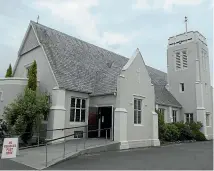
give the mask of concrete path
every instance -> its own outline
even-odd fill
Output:
[[[112,141],[104,139],[76,139],[74,140],[66,141],[65,146],[65,157],[64,154],[64,143],[48,145],[47,148],[47,156],[48,166],[49,166],[63,160],[64,159],[70,157],[74,155],[78,155],[78,153],[85,149],[96,147],[113,143]],[[14,159],[10,159],[16,162],[20,163],[35,169],[44,169],[46,166],[46,147],[44,146],[42,147],[38,147],[21,150],[19,151],[19,155]]]
[[[97,154],[88,155],[80,156],[77,158],[68,160],[50,167],[46,169],[55,170],[213,170],[213,141],[207,141],[205,142],[199,142],[182,144],[165,146],[154,148],[137,149],[117,152],[108,152]]]

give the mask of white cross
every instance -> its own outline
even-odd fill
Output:
[[[138,81],[140,84],[140,68],[136,71],[137,73],[138,77]]]
[[[185,22],[184,20],[186,28],[186,33],[187,31],[187,25],[188,19],[185,15]]]
[[[37,17],[37,24],[39,21],[39,14]]]

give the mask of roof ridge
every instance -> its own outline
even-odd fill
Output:
[[[77,40],[82,42],[85,43],[86,43],[99,48],[109,52],[120,56],[124,58],[129,59],[129,58],[125,56],[112,51],[106,49],[97,45],[95,45],[91,43],[85,41],[75,37],[68,34],[52,28],[39,23],[37,23],[34,21],[30,20],[30,23],[41,26],[42,27],[46,27],[44,28],[48,29],[58,32],[62,34],[70,37]]]

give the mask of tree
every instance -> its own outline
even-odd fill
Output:
[[[28,75],[28,82],[27,87],[32,90],[35,91],[36,91],[37,87],[37,65],[35,60],[34,59],[33,65],[30,67]]]
[[[42,94],[32,90],[33,89],[26,88],[24,92],[17,97],[12,103],[5,107],[4,112],[4,117],[6,121],[8,124],[9,130],[14,134],[21,135],[21,140],[22,138],[23,142],[27,144],[30,139],[32,138],[34,130],[40,125],[44,117],[48,114],[49,110],[50,107],[48,102],[48,98],[46,94]]]
[[[5,77],[7,78],[8,77],[12,77],[12,69],[11,64],[10,64],[7,70]]]

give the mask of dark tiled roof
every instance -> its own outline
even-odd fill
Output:
[[[160,85],[154,85],[155,92],[155,96],[156,104],[165,105],[175,107],[182,107],[181,105],[174,97],[165,87],[166,86]]]
[[[89,93],[92,95],[99,95],[108,94],[116,92],[117,82],[117,77],[120,73],[123,67],[128,61],[129,59],[120,55],[83,41],[63,33],[31,21],[31,25],[33,26],[38,38],[44,49],[49,61],[55,76],[60,88],[64,88],[70,90]],[[154,85],[166,85],[167,83],[166,79],[167,75],[163,72],[155,69],[151,67],[147,66],[147,69]],[[164,90],[155,88],[157,90],[155,91],[156,101],[159,99],[174,99],[170,92],[165,89],[164,93],[158,92]],[[178,103],[176,100],[172,101],[167,100],[162,103],[168,106],[172,104],[177,105]],[[165,96],[161,97],[158,96]]]

